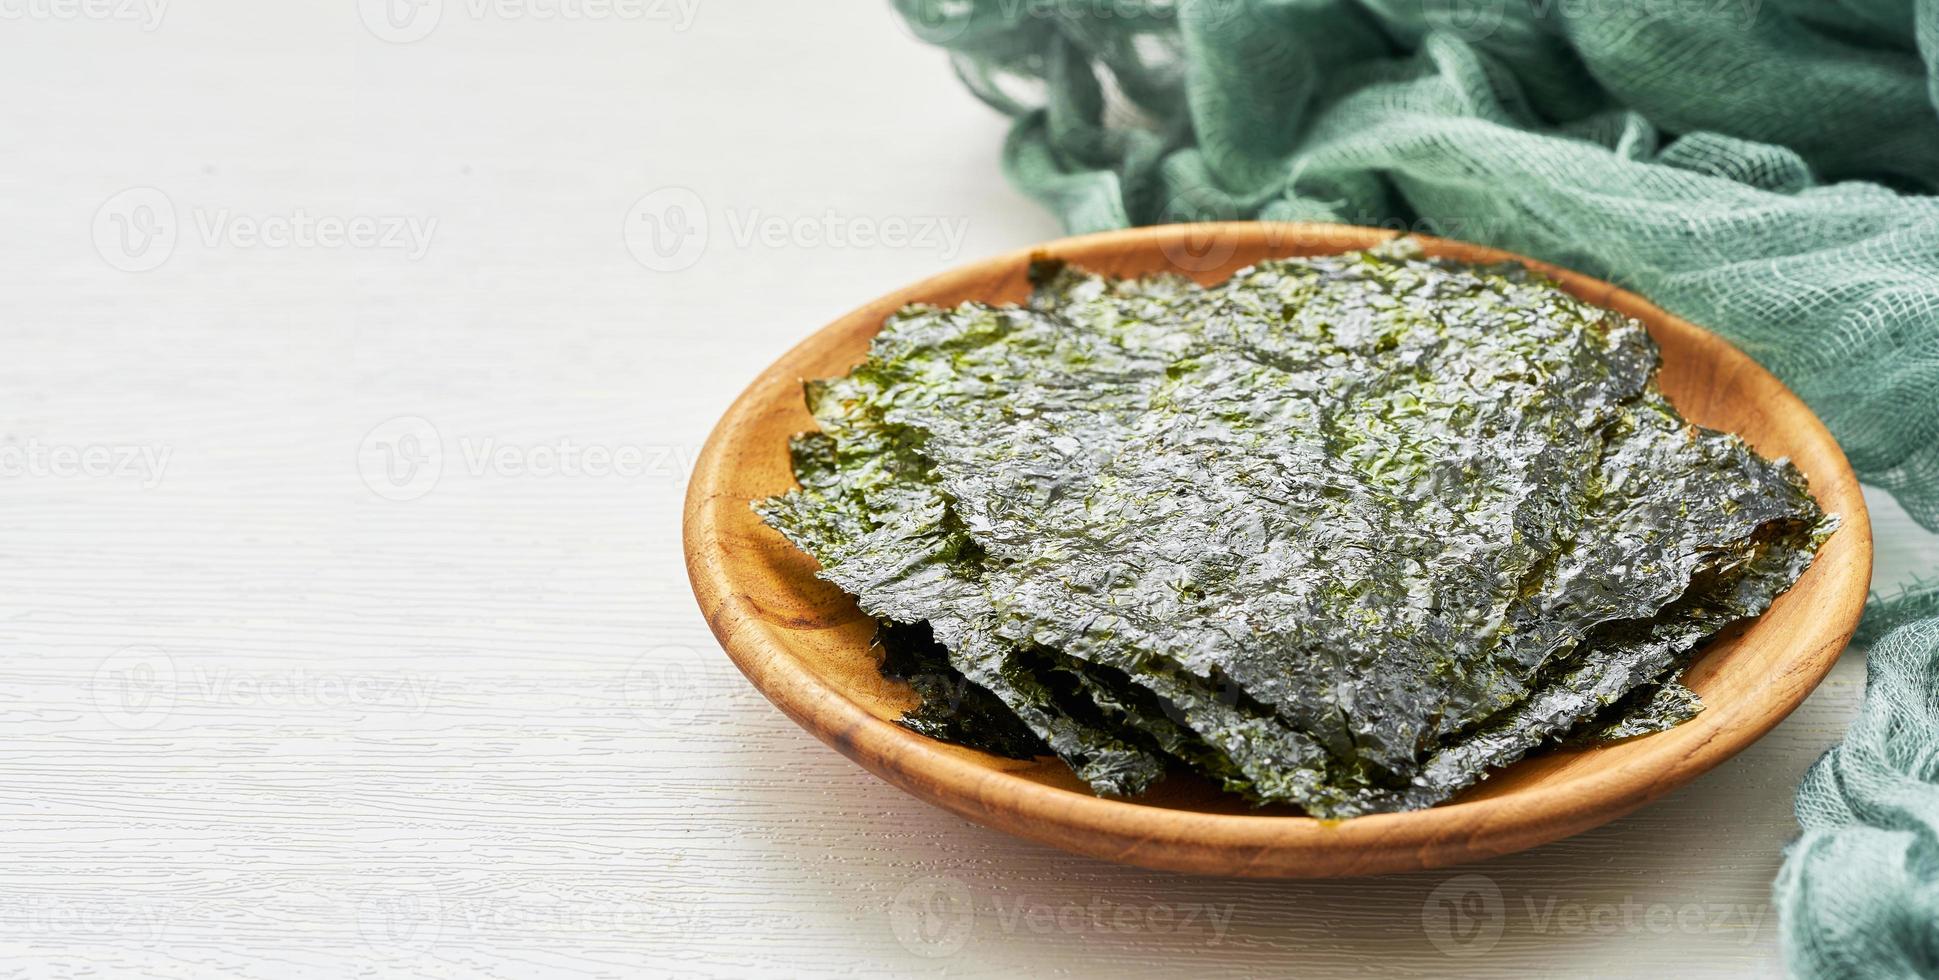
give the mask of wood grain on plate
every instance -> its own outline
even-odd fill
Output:
[[[1256,810],[1206,784],[1175,778],[1137,800],[1098,799],[1057,760],[1012,761],[926,739],[892,723],[915,700],[907,688],[880,678],[867,644],[874,626],[841,591],[815,577],[815,563],[757,520],[748,503],[793,487],[786,440],[814,425],[801,399],[800,381],[842,374],[858,362],[885,317],[908,303],[1016,302],[1026,298],[1031,257],[1047,255],[1123,277],[1176,270],[1211,284],[1263,258],[1331,253],[1372,246],[1395,232],[1331,225],[1231,223],[1138,229],[1066,239],[965,266],[869,303],[814,334],[762,374],[726,412],[696,463],[685,506],[685,551],[691,583],[712,630],[743,673],[787,715],[867,769],[919,797],[983,824],[1096,857],[1163,869],[1246,876],[1297,877],[1379,873],[1441,866],[1519,850],[1586,830],[1623,815],[1708,770],[1761,736],[1797,706],[1828,671],[1858,622],[1869,587],[1873,545],[1864,502],[1849,464],[1823,424],[1778,380],[1727,342],[1608,283],[1488,248],[1423,236],[1428,253],[1472,262],[1519,261],[1545,273],[1582,298],[1644,322],[1663,350],[1660,387],[1693,422],[1741,435],[1765,456],[1789,456],[1807,476],[1820,505],[1844,519],[1805,576],[1760,618],[1727,631],[1702,651],[1684,677],[1709,706],[1697,719],[1668,732],[1598,747],[1549,750],[1506,768],[1448,804],[1422,811],[1326,823],[1279,809]]]

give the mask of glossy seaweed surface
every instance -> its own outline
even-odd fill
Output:
[[[884,672],[909,681],[924,701],[902,721],[914,731],[1012,756],[1054,753],[1101,794],[1136,795],[1172,769],[1189,768],[1256,802],[1290,803],[1329,819],[1430,806],[1552,740],[1643,736],[1689,719],[1702,704],[1676,680],[1691,651],[1729,622],[1759,613],[1800,575],[1835,520],[1816,508],[1795,468],[1682,420],[1655,387],[1656,348],[1638,323],[1579,301],[1519,267],[1483,268],[1428,261],[1406,240],[1365,253],[1263,263],[1207,289],[1177,277],[1111,280],[1049,262],[1032,269],[1038,289],[1026,307],[908,308],[890,319],[851,375],[806,385],[818,429],[792,445],[799,488],[755,507],[880,622]]]

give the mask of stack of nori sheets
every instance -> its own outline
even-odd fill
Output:
[[[1256,802],[1286,802],[1327,818],[1431,806],[1541,744],[1567,737],[1627,737],[1677,725],[1702,707],[1676,679],[1692,648],[1730,622],[1759,613],[1798,577],[1831,527],[1791,464],[1762,460],[1738,439],[1685,423],[1655,388],[1656,347],[1637,322],[1576,300],[1519,267],[1483,268],[1427,261],[1406,240],[1366,253],[1260,264],[1211,289],[1174,277],[1116,281],[1044,261],[1027,307],[913,307],[893,316],[850,376],[806,385],[819,430],[792,444],[799,488],[755,507],[879,621],[884,672],[910,680],[925,700],[902,721],[922,733],[1017,757],[1055,753],[1100,794],[1136,795],[1171,768],[1187,767]]]

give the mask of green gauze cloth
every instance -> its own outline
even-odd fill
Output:
[[[1890,491],[1922,526],[1939,530],[1939,196],[1939,0],[894,0],[918,36],[949,49],[958,72],[979,96],[1016,119],[1003,156],[1012,179],[1078,231],[1177,221],[1252,218],[1380,225],[1479,241],[1615,280],[1729,338],[1796,389],[1832,427],[1864,481]],[[1939,976],[1939,590],[1928,583],[1873,605],[1860,640],[1872,644],[1862,718],[1807,777],[1796,807],[1804,829],[1776,885],[1790,967],[1803,976]]]

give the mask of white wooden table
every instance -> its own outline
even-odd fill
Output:
[[[1054,223],[1003,185],[994,162],[1003,124],[959,90],[941,57],[907,38],[881,3],[810,4],[763,0],[427,0],[423,3],[21,0],[0,26],[0,332],[0,969],[5,976],[494,978],[715,973],[1189,976],[1736,975],[1779,970],[1768,886],[1789,835],[1792,786],[1853,712],[1863,675],[1856,655],[1781,729],[1713,775],[1627,820],[1555,846],[1454,871],[1344,882],[1274,883],[1182,878],[1083,860],[964,823],[879,782],[792,726],[732,673],[692,605],[677,544],[683,474],[714,418],[748,379],[803,334],[860,301],[961,260],[1055,236]],[[1939,557],[1930,539],[1881,506],[1882,582]]]

